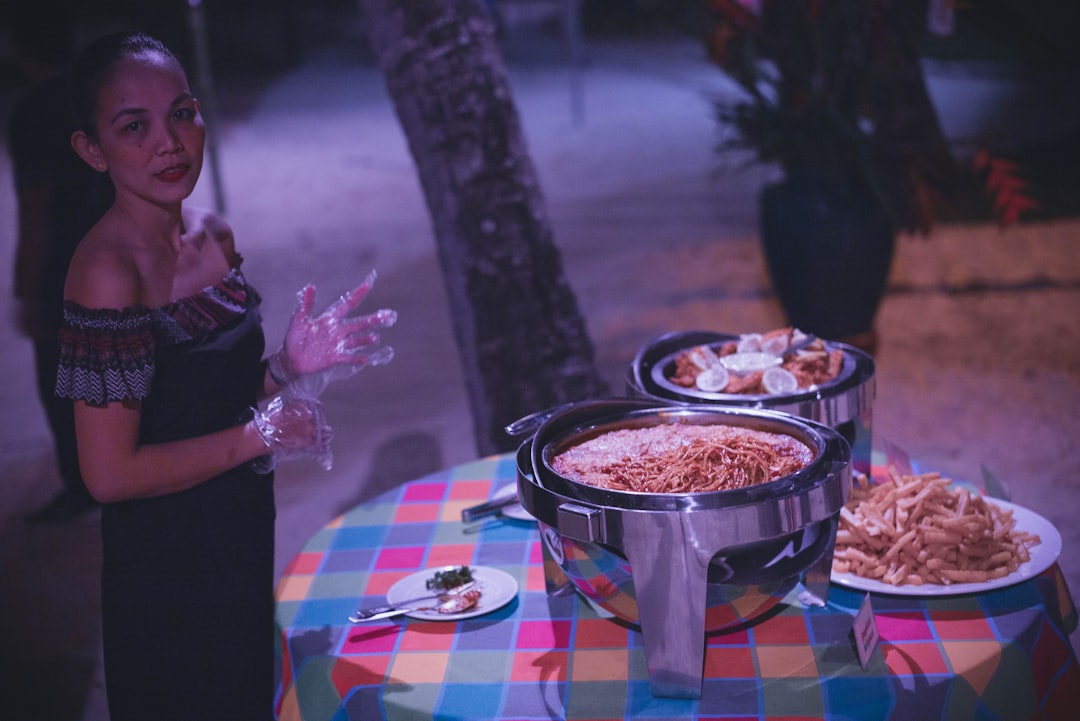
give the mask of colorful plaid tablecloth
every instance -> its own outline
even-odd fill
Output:
[[[876,595],[871,598],[881,642],[865,669],[860,665],[852,638],[853,617],[865,596],[833,585],[825,608],[803,608],[793,591],[773,616],[742,630],[708,636],[701,700],[655,699],[650,692],[641,633],[598,615],[577,596],[547,597],[539,534],[535,523],[494,518],[467,527],[460,519],[461,509],[484,500],[517,477],[512,454],[468,463],[413,481],[349,511],[317,532],[289,565],[276,590],[281,675],[277,711],[280,719],[311,721],[450,719],[722,719],[788,721],[799,719],[904,720],[1058,720],[1080,718],[1080,668],[1067,634],[1077,626],[1076,610],[1057,565],[1030,581],[985,594],[929,599]],[[489,614],[455,622],[423,622],[403,617],[355,626],[345,620],[357,607],[380,605],[393,582],[418,570],[450,564],[485,565],[505,570],[519,581],[517,599]]]

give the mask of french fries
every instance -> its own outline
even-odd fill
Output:
[[[841,510],[833,563],[834,572],[850,573],[892,585],[978,583],[1004,577],[1030,559],[1030,548],[1040,543],[1039,536],[1016,529],[1012,514],[979,495],[973,495],[963,488],[950,488],[951,480],[934,473],[902,475],[890,466],[888,481],[872,485],[864,475],[858,475],[850,500]]]

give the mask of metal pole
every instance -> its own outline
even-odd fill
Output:
[[[200,95],[206,98],[206,103],[200,107],[209,127],[206,149],[213,188],[215,208],[218,213],[225,214],[225,202],[215,138],[215,131],[218,126],[214,119],[216,111],[216,100],[212,78],[209,45],[209,39],[202,0],[188,0],[190,29],[192,34],[196,68]]]
[[[574,125],[581,125],[584,121],[583,58],[583,35],[581,25],[581,0],[564,0],[564,28],[570,56],[570,80],[571,112]]]

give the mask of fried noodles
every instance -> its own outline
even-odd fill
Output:
[[[689,493],[737,489],[771,481],[794,473],[810,462],[813,453],[806,445],[789,436],[728,426],[666,424],[647,428],[612,431],[575,446],[555,456],[552,466],[557,473],[576,481],[613,490],[653,493]]]

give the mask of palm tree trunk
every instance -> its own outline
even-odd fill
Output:
[[[491,20],[481,0],[360,0],[361,15],[368,41],[375,53],[419,173],[432,220],[481,454],[510,450],[519,442],[506,436],[502,427],[523,415],[563,403],[603,395],[606,391],[595,365],[592,346],[553,239],[536,173],[529,156]]]

